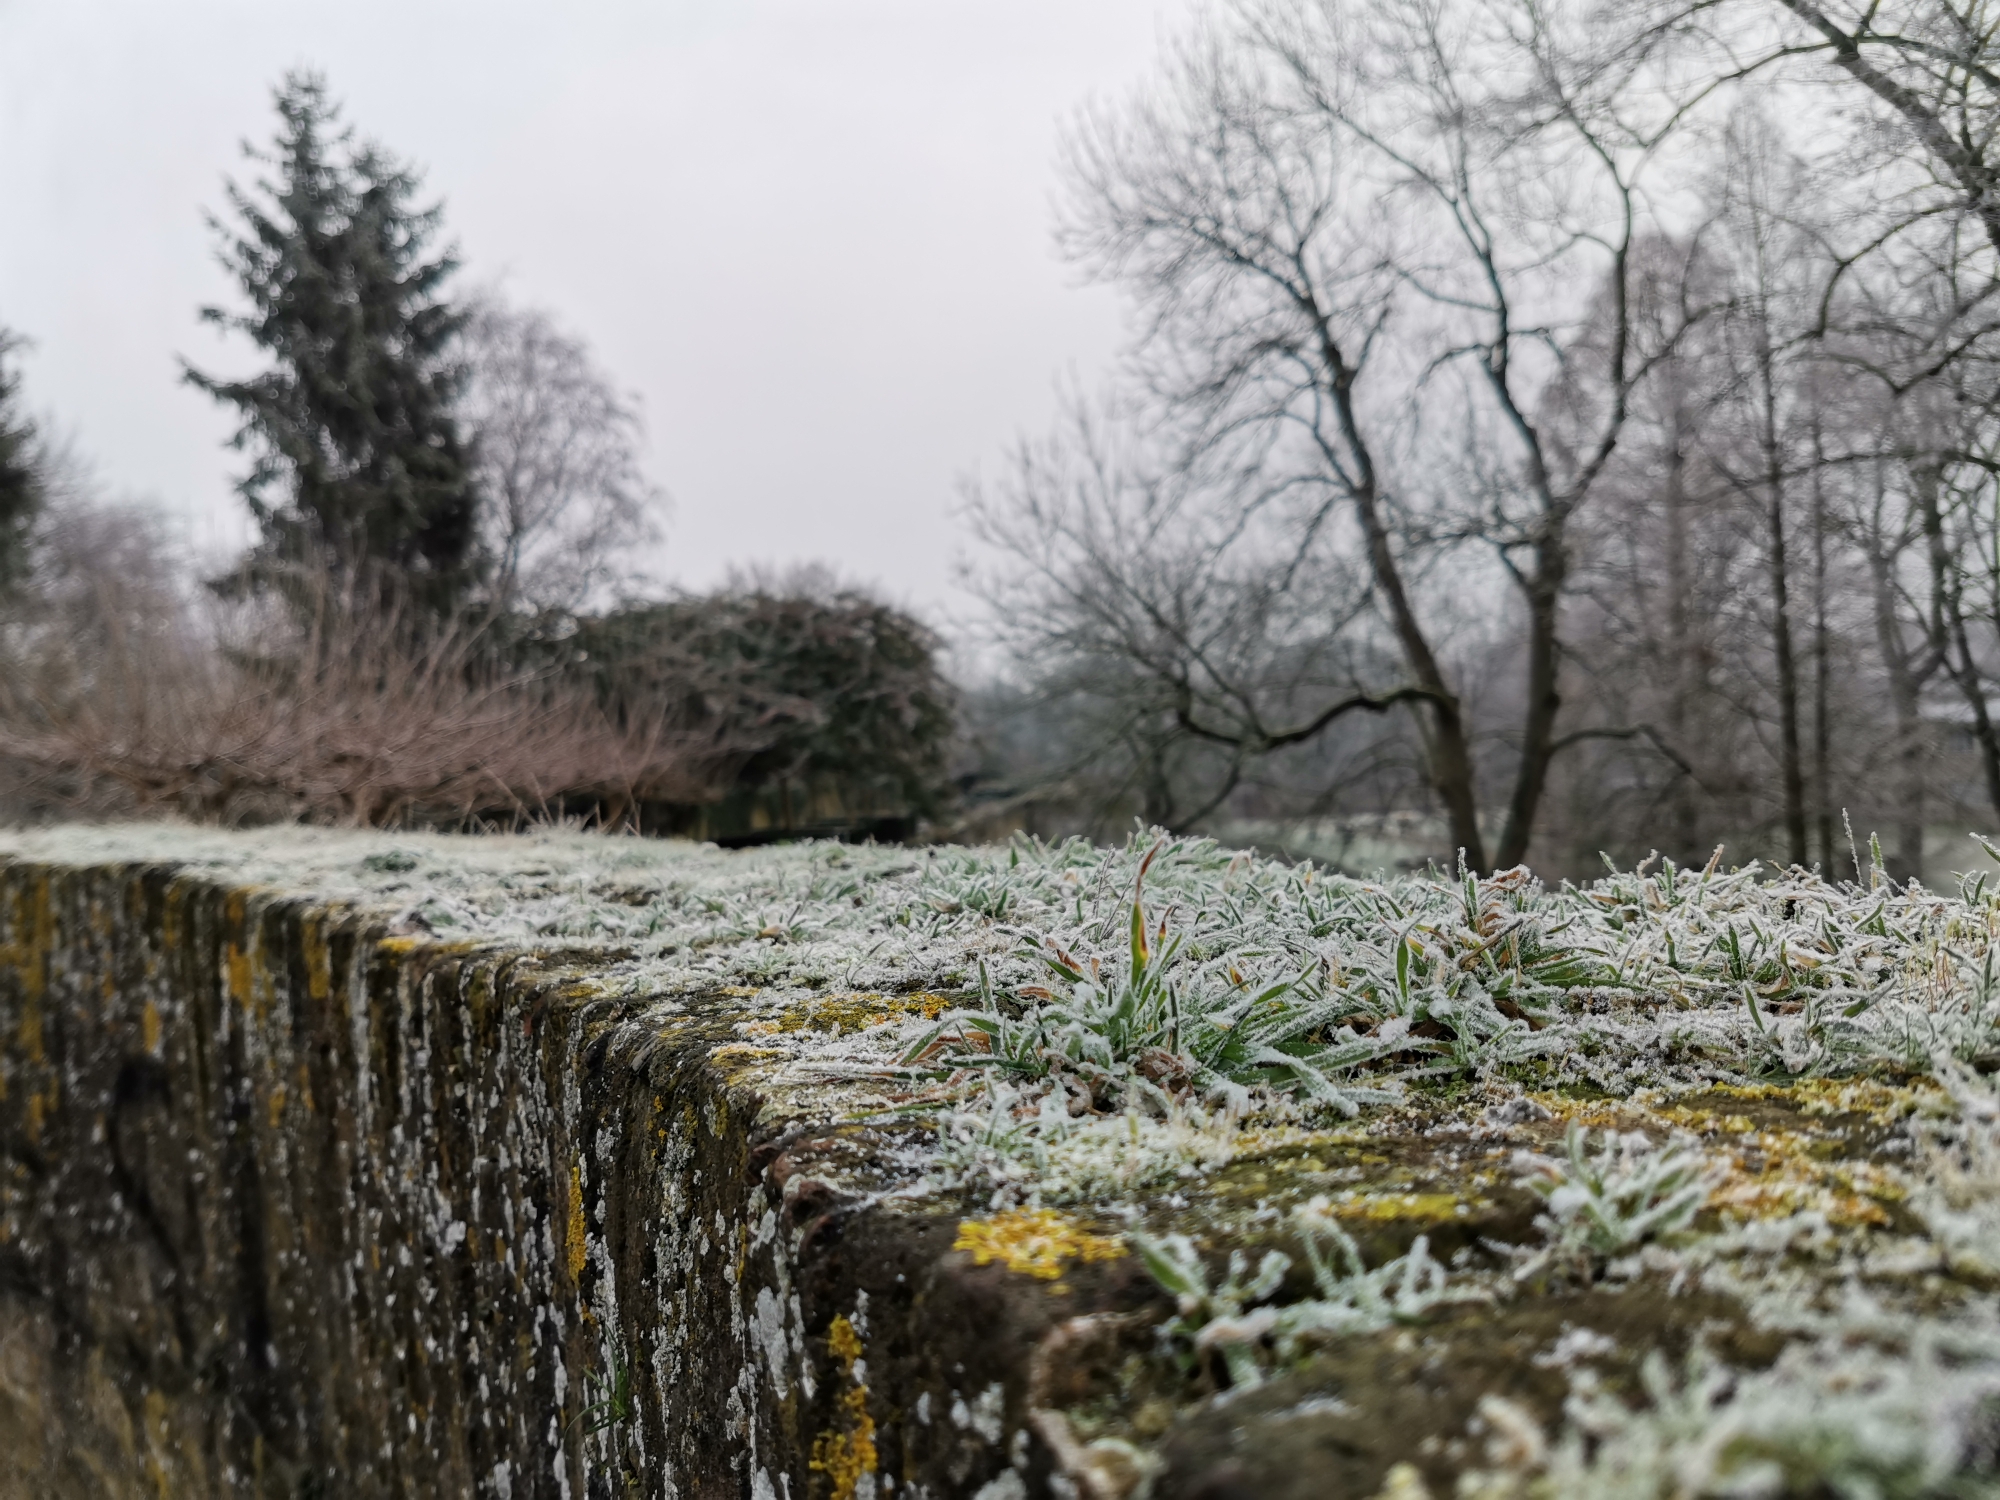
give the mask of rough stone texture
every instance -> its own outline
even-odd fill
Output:
[[[0,1434],[4,1496],[845,1496],[874,1493],[1017,1495],[1041,1488],[1048,1458],[1023,1425],[1032,1350],[1061,1316],[1137,1305],[1152,1294],[1128,1257],[1078,1268],[1057,1286],[952,1252],[955,1216],[869,1202],[870,1156],[895,1144],[864,1125],[832,1125],[811,1099],[761,1097],[726,995],[676,1014],[594,995],[589,964],[390,935],[382,915],[145,867],[14,864],[0,868]]]
[[[1537,1009],[1565,1052],[1498,1067],[1428,1067],[1351,1119],[1273,1099],[1246,1116],[1052,1113],[895,1060],[933,1044],[970,967],[1007,962],[994,881],[1053,888],[1066,909],[1080,851],[957,851],[922,869],[886,852],[799,850],[759,865],[696,849],[631,841],[386,841],[285,831],[236,842],[151,830],[64,833],[0,844],[0,1496],[608,1496],[1124,1500],[1597,1500],[1598,1495],[2000,1495],[2000,1087],[1938,1048],[1927,1071],[1889,1048],[1841,1073],[1778,1066],[1842,1017],[1893,1041],[1918,1024],[1990,1070],[2000,1058],[1992,945],[2000,898],[1776,886],[1730,897],[1765,917],[1807,895],[1852,907],[1823,950],[1839,963],[1853,932],[1881,982],[1736,1008],[1746,991],[1674,966],[1647,987],[1575,984]],[[1587,1137],[1640,1171],[1678,1160],[1700,1178],[1673,1233],[1572,1243],[1548,1192]],[[1354,1287],[1403,1266],[1439,1278],[1417,1302],[1362,1310]],[[1177,1244],[1206,1280],[1175,1307],[1141,1266]],[[964,1167],[982,1120],[1008,1142],[1000,1175]],[[1365,913],[1326,955],[1358,970],[1379,922]],[[1106,853],[1092,886],[1137,888],[1131,851]],[[534,946],[624,931],[633,953]],[[1563,924],[1622,895],[1565,890]],[[1312,895],[1310,874],[1266,870],[1267,888]],[[1337,1237],[1355,1274],[1335,1287],[1324,1252]],[[1277,1319],[1334,1318],[1294,1340]],[[1372,911],[1380,889],[1340,888]]]

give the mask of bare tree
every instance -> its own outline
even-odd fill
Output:
[[[974,515],[1012,563],[994,597],[1032,686],[1091,727],[1072,746],[1119,744],[1120,797],[1179,819],[1306,789],[1253,779],[1301,744],[1348,746],[1377,728],[1418,753],[1453,840],[1471,861],[1516,862],[1544,826],[1539,859],[1660,844],[1698,860],[1723,836],[1796,862],[1836,863],[1840,811],[1883,822],[1899,876],[1921,875],[1927,822],[1981,782],[2000,817],[2000,723],[1986,699],[2000,662],[2000,225],[1984,183],[1992,80],[1980,18],[1952,0],[1890,0],[1827,26],[1805,0],[1670,0],[1550,7],[1526,0],[1240,0],[1171,54],[1160,87],[1087,119],[1072,137],[1064,248],[1096,275],[1130,289],[1145,315],[1125,371],[1130,410],[1108,446],[1070,434],[1022,454]]]
[[[2000,598],[1986,581],[1993,574],[1993,484],[2000,447],[2000,362],[1993,357],[2000,302],[1992,245],[1979,214],[1949,199],[1920,214],[1898,197],[1875,212],[1855,215],[1825,261],[1811,356],[1820,390],[1846,387],[1837,403],[1845,442],[1816,438],[1812,450],[1822,470],[1861,469],[1870,479],[1847,504],[1854,540],[1868,560],[1881,656],[1897,727],[1900,799],[1896,866],[1910,877],[1923,873],[1923,811],[1935,773],[1936,736],[1927,721],[1940,711],[1924,695],[1938,671],[1958,690],[1992,813],[2000,817],[2000,732],[1987,699],[2000,643]],[[1880,171],[1890,175],[1913,164],[1893,157]]]
[[[1031,678],[1030,703],[1069,725],[1067,752],[1044,776],[1073,786],[1088,785],[1107,809],[1136,799],[1138,815],[1161,827],[1189,828],[1215,813],[1271,756],[1317,739],[1351,714],[1379,714],[1424,695],[1395,685],[1394,645],[1364,621],[1372,614],[1369,579],[1342,524],[1322,525],[1300,546],[1295,508],[1278,499],[1266,504],[1225,493],[1243,477],[1165,466],[1128,411],[1071,400],[1062,426],[1045,441],[1020,444],[998,482],[968,487],[968,515],[976,534],[1006,561],[982,581],[998,641]]]
[[[1732,9],[1705,0],[1693,9],[1696,16],[1723,10],[1723,38],[1732,61],[1723,71],[1739,74],[1810,60],[1863,89],[1901,129],[1871,143],[1874,151],[1906,166],[1924,165],[1929,170],[1899,174],[1909,195],[1900,205],[1905,223],[1915,224],[1936,214],[1940,197],[1979,225],[1991,248],[2000,249],[2000,149],[1995,149],[1995,127],[2000,124],[2000,68],[1996,68],[1991,14],[1980,0],[1757,0],[1749,22],[1775,11],[1797,24],[1772,39],[1743,35],[1740,3]]]
[[[1440,549],[1483,543],[1521,611],[1520,662],[1526,681],[1496,862],[1510,865],[1525,856],[1559,741],[1561,614],[1574,559],[1571,530],[1621,439],[1633,388],[1701,310],[1649,329],[1634,320],[1634,247],[1651,214],[1642,183],[1690,107],[1642,55],[1594,70],[1569,20],[1522,0],[1395,1],[1363,11],[1309,0],[1249,4],[1172,55],[1161,91],[1093,119],[1073,138],[1065,249],[1099,275],[1130,287],[1148,315],[1133,368],[1181,429],[1185,465],[1212,463],[1257,476],[1240,506],[1291,505],[1297,546],[1312,546],[1337,516],[1350,521],[1406,676],[1392,690],[1422,703],[1431,778],[1455,843],[1476,866],[1486,862],[1471,723],[1439,641],[1437,609],[1414,584]]]
[[[469,378],[459,408],[473,449],[488,549],[495,560],[492,596],[500,609],[579,608],[631,577],[632,548],[655,537],[665,497],[644,475],[639,460],[642,426],[634,400],[618,391],[595,363],[588,346],[538,310],[512,306],[490,291],[472,303],[459,343]]]

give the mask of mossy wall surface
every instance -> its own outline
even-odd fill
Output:
[[[381,913],[240,887],[162,866],[71,867],[17,861],[0,868],[0,1442],[5,1496],[848,1496],[885,1493],[1022,1495],[1039,1484],[1021,1420],[1029,1351],[1079,1293],[951,1252],[956,1218],[868,1205],[872,1135],[745,1084],[728,996],[669,1010],[594,994],[589,963],[392,935]],[[1092,1269],[1081,1281],[1091,1306],[1142,1296],[1128,1260]]]
[[[2000,902],[1976,872],[1952,895],[1789,872],[1663,869],[1548,890],[1526,873],[1363,882],[1183,841],[911,851],[814,845],[744,852],[552,830],[475,840],[285,828],[233,835],[161,826],[0,834],[0,1496],[656,1496],[796,1500],[1439,1500],[2000,1497]]]

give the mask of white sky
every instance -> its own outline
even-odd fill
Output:
[[[823,560],[937,616],[951,604],[951,562],[967,548],[954,517],[956,480],[1050,418],[1056,376],[1101,371],[1122,338],[1121,306],[1108,290],[1082,289],[1049,248],[1058,126],[1089,98],[1126,92],[1188,0],[565,0],[0,0],[0,320],[35,341],[25,363],[30,406],[72,431],[114,490],[152,500],[184,519],[196,544],[220,549],[244,535],[227,414],[177,380],[176,355],[210,367],[244,362],[195,320],[197,305],[231,296],[200,214],[221,207],[224,175],[248,176],[238,143],[272,136],[269,89],[288,66],[323,68],[351,123],[422,169],[465,256],[466,283],[496,278],[588,338],[614,379],[641,395],[650,430],[650,470],[676,502],[656,574],[700,587],[738,563]]]

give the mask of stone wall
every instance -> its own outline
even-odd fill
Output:
[[[147,866],[70,867],[19,861],[0,866],[0,1434],[0,1496],[732,1496],[1018,1495],[1043,1492],[1050,1458],[1027,1418],[1035,1351],[1064,1318],[1138,1304],[1150,1294],[1129,1256],[1078,1264],[1057,1284],[953,1252],[956,1217],[870,1196],[898,1140],[806,1096],[761,1094],[727,993],[681,1008],[603,996],[587,962],[396,935],[384,914]]]
[[[1521,875],[1387,886],[1254,862],[1197,844],[905,852],[806,846],[749,853],[580,835],[424,840],[292,829],[237,836],[155,826],[0,837],[0,1497],[728,1497],[732,1500],[1393,1500],[2000,1493],[2000,896],[1969,880],[1962,896],[1676,871],[1545,892]],[[1364,1055],[1317,1104],[1267,1080],[1225,1109],[1176,1077],[1195,1057],[1148,1044],[1125,1071],[1059,1048],[1111,1037],[1075,1018],[1129,974],[1123,1005],[1173,961],[1180,1018],[1215,1016],[1207,1054],[1308,1017],[1307,1053]],[[1277,987],[1304,952],[1325,983],[1288,1018]],[[1098,1097],[1116,1078],[1156,1080],[1149,1108]]]

